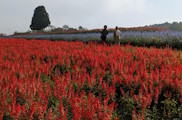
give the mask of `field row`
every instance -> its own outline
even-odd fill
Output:
[[[100,120],[115,119],[134,119],[178,119],[182,118],[182,57],[180,52],[168,48],[162,49],[138,47],[134,47],[129,45],[122,46],[114,45],[106,45],[91,43],[86,44],[82,42],[72,42],[58,41],[54,42],[43,40],[30,40],[28,41],[24,39],[0,39],[0,119],[23,119],[27,120],[32,119],[37,119],[56,120],[60,119],[64,120],[68,119],[81,120],[89,120],[96,119]]]
[[[139,46],[145,46],[149,47],[150,46],[154,46],[159,48],[162,47],[166,47],[166,45],[168,45],[173,48],[182,49],[182,32],[172,31],[122,31],[121,43],[123,44],[127,44],[130,43],[130,45]],[[86,33],[68,34],[35,34],[21,35],[9,36],[12,37],[17,38],[36,39],[41,39],[58,40],[62,40],[77,41],[79,40],[85,42],[94,41],[99,42],[100,40],[101,33],[97,32],[98,33]],[[109,32],[109,33],[107,36],[107,42],[111,44],[114,43],[113,36],[113,32]]]

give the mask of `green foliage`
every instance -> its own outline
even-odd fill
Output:
[[[145,119],[148,120],[158,120],[162,119],[162,117],[160,113],[160,110],[156,108],[158,107],[155,105],[150,109],[148,107],[145,111]]]
[[[59,104],[60,100],[59,102],[59,99],[53,96],[52,96],[48,98],[48,102],[47,111],[50,107],[54,109],[52,110],[56,110],[56,108]]]
[[[68,30],[69,28],[69,26],[68,25],[64,25],[63,28],[63,30]]]
[[[161,48],[161,47],[163,48],[167,46],[168,46],[172,48],[178,49],[182,49],[182,41],[177,38],[173,38],[172,40],[162,40],[159,38],[148,39],[144,38],[125,38],[121,39],[120,43],[123,44],[129,44],[135,46],[143,46],[148,47],[152,46],[154,47]],[[108,44],[113,44],[114,42],[114,40],[113,39],[109,39],[108,42]]]
[[[20,97],[17,97],[16,103],[19,103],[22,107],[26,102],[26,101],[23,97],[19,96]]]
[[[181,31],[182,31],[182,22],[178,22],[180,23],[176,22],[170,23],[166,22],[161,24],[156,24],[149,26],[151,27],[155,27],[166,28],[168,30]]]
[[[107,70],[104,77],[103,78],[104,81],[110,85],[112,84],[112,81],[111,81],[113,77],[112,76],[112,75],[109,70]]]
[[[156,104],[155,104],[149,108],[148,107],[145,111],[145,119],[148,120],[160,120],[158,119],[167,120],[180,120],[182,117],[182,106],[180,105],[178,105],[177,101],[176,101],[173,99],[167,99],[163,101],[160,102],[164,104],[160,104],[160,106]]]
[[[34,14],[32,18],[32,21],[30,27],[32,30],[41,30],[45,28],[50,25],[50,22],[48,13],[46,11],[44,6],[39,6],[35,9]]]
[[[133,110],[135,105],[135,101],[130,97],[128,96],[130,95],[126,95],[124,99],[124,97],[120,98],[117,102],[118,106],[116,110],[117,116],[119,119],[124,120],[124,119],[127,120],[132,120],[132,110]]]
[[[67,116],[68,120],[72,120],[73,119],[73,115],[72,108],[69,102],[65,99],[63,99],[63,104],[64,108],[67,108],[68,109]]]
[[[10,115],[6,115],[6,113],[3,117],[3,120],[13,120],[13,119]]]
[[[67,73],[70,71],[71,71],[69,66],[65,65],[67,64],[62,65],[58,63],[57,65],[53,67],[52,74],[54,75],[57,70],[59,73],[60,74],[64,75],[62,74]]]

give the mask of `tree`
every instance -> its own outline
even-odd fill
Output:
[[[6,34],[2,33],[0,33],[0,37],[6,36]]]
[[[84,29],[81,25],[80,27],[79,25],[78,30],[82,30],[81,31]]]
[[[87,30],[88,29],[81,26],[80,27],[79,25],[78,30],[83,31],[83,30]]]
[[[60,28],[56,28],[52,30],[50,31],[52,32],[62,32],[63,30],[63,28],[58,27]]]
[[[64,25],[63,28],[64,30],[68,30],[69,28],[69,26],[68,25]]]
[[[47,26],[46,31],[51,31],[55,29],[56,27],[52,25],[48,25],[50,26]]]
[[[77,29],[75,28],[71,28],[71,27],[66,31],[77,31]]]
[[[30,26],[31,30],[41,30],[45,28],[50,25],[50,22],[48,13],[46,11],[44,6],[38,6],[34,11],[34,16],[33,14],[31,25]]]

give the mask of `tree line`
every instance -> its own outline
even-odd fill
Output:
[[[175,22],[171,23],[165,22],[166,23],[158,24],[151,25],[148,27],[157,27],[164,28],[168,30],[177,31],[182,31],[182,22]]]

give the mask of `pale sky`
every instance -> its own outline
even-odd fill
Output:
[[[174,22],[174,21],[178,22],[182,21],[182,0],[0,0],[0,33],[12,34],[16,31],[20,32],[24,32],[31,29],[29,28],[35,7],[42,5],[45,6],[46,10],[50,17],[51,25],[58,27],[62,27],[63,25],[67,25],[70,27],[78,28],[80,25],[89,29],[102,28],[106,24],[110,28],[114,28],[115,26],[124,27],[134,27],[148,25],[158,23],[170,22]]]

